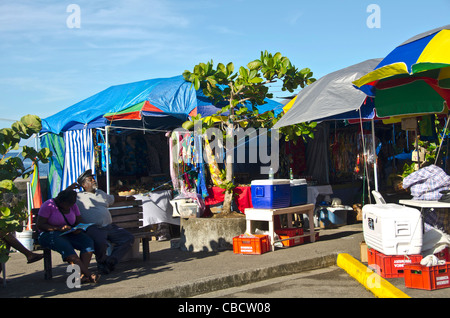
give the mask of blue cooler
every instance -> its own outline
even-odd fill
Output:
[[[347,224],[347,215],[348,211],[353,210],[352,208],[348,206],[344,206],[336,207],[331,206],[329,207],[322,207],[320,211],[320,215],[319,218],[322,223],[323,223],[324,227],[327,227],[331,225],[336,225],[338,226]]]
[[[291,202],[291,206],[302,205],[307,203],[307,184],[306,179],[293,179],[295,180],[290,180]]]
[[[290,207],[290,196],[290,179],[265,179],[263,180],[255,180],[251,182],[251,196],[253,208],[262,209],[270,209]]]

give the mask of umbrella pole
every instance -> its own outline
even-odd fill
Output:
[[[436,156],[435,163],[434,163],[436,166],[440,152],[444,139],[446,135],[446,131],[448,126],[448,123],[450,115],[447,118],[445,126],[443,132],[439,147],[438,152]]]
[[[379,192],[378,191],[378,187],[377,168],[377,158],[375,140],[375,131],[374,124],[374,120],[372,117],[371,121],[372,127],[372,140],[374,161],[373,165],[374,173],[374,181],[375,191]]]
[[[417,155],[417,163],[418,167],[417,165],[418,171],[420,168],[420,153],[418,143],[418,130],[419,129],[415,128],[415,148]]]
[[[370,185],[370,179],[368,173],[368,157],[366,151],[366,147],[364,139],[364,132],[362,118],[361,114],[361,110],[359,110],[360,116],[361,139],[363,150],[363,162],[364,160],[363,167],[363,171],[364,169],[363,176],[363,192],[362,203],[364,207],[365,201],[365,197],[364,199],[365,193],[365,184],[367,178],[368,195],[369,203],[370,205],[371,203],[371,199],[370,192],[371,194]]]

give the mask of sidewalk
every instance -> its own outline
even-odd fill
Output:
[[[150,244],[151,251],[150,260],[144,262],[140,259],[123,262],[118,265],[116,271],[108,275],[103,275],[98,285],[83,285],[79,288],[69,289],[66,284],[66,280],[70,273],[66,273],[67,264],[63,263],[58,253],[53,253],[53,277],[51,281],[44,280],[43,261],[27,265],[24,255],[12,252],[10,260],[6,263],[7,287],[0,286],[0,298],[44,297],[65,298],[109,298],[154,297],[167,298],[188,297],[208,292],[293,273],[336,265],[338,255],[344,253],[359,261],[360,257],[359,243],[363,240],[362,224],[353,224],[334,229],[321,230],[319,241],[282,249],[260,255],[245,255],[235,254],[230,250],[218,252],[185,252],[171,246],[171,241],[159,242],[153,240]],[[428,291],[409,289],[404,286],[403,278],[387,280],[392,285],[413,298],[431,298],[450,297],[450,289]],[[91,269],[96,269],[94,260]]]

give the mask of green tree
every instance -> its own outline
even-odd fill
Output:
[[[215,125],[222,128],[226,138],[234,138],[234,131],[238,125],[246,125],[256,128],[262,127],[271,128],[279,118],[275,118],[274,113],[268,112],[260,115],[254,106],[265,104],[265,98],[273,98],[273,94],[269,93],[269,88],[268,84],[282,82],[282,91],[292,92],[299,87],[304,87],[315,81],[313,74],[309,68],[298,69],[285,57],[279,52],[273,55],[266,51],[261,53],[260,58],[248,63],[246,67],[241,66],[236,73],[234,66],[231,62],[226,65],[219,63],[214,67],[213,61],[196,65],[192,72],[187,70],[183,74],[185,80],[191,82],[196,90],[202,89],[203,93],[215,104],[224,102],[225,106],[217,112],[216,117],[228,111],[229,115],[220,122],[214,122],[203,118],[199,115],[193,118],[193,122],[187,122],[182,126],[190,130],[196,120],[202,120],[203,130]],[[225,190],[225,196],[222,213],[230,213],[234,187],[233,182],[233,164],[231,160],[231,154],[227,153],[225,161],[224,182],[222,186]],[[286,135],[286,140],[295,140],[304,134],[313,137],[314,123],[305,123],[283,128],[280,132]],[[251,110],[244,105],[252,105]]]
[[[27,220],[28,216],[28,212],[26,208],[26,200],[19,200],[8,203],[7,197],[19,193],[14,181],[19,177],[28,178],[32,171],[32,167],[26,168],[23,163],[24,159],[31,159],[33,164],[40,161],[46,164],[51,153],[46,147],[37,152],[34,148],[25,146],[22,149],[22,153],[23,161],[20,157],[8,157],[7,154],[12,150],[18,150],[20,141],[29,138],[41,130],[41,122],[40,118],[34,115],[26,115],[16,122],[12,124],[11,128],[6,128],[0,129],[0,238],[6,234],[16,231],[21,232],[23,229],[23,222]],[[0,262],[5,262],[9,259],[7,245],[0,239]]]

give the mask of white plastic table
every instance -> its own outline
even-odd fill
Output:
[[[436,201],[418,200],[409,200],[403,199],[405,200],[399,200],[399,203],[405,205],[411,206],[423,209],[424,208],[450,208],[450,203]]]
[[[269,234],[271,245],[272,252],[274,249],[274,242],[275,244],[274,235],[275,237],[274,228],[274,217],[281,215],[287,215],[287,220],[289,225],[292,224],[292,214],[302,213],[307,213],[309,220],[309,230],[304,235],[296,236],[294,237],[301,237],[310,236],[310,241],[315,243],[314,218],[314,212],[315,204],[304,204],[306,205],[291,206],[291,207],[275,209],[263,209],[249,208],[245,209],[246,223],[246,232],[250,234],[254,232],[253,223],[255,221],[267,221],[269,225]],[[288,239],[295,238],[293,237]]]
[[[402,199],[404,200],[399,200],[399,204],[401,204],[418,208],[420,208],[420,210],[422,218],[422,225],[424,225],[425,213],[426,210],[423,209],[450,209],[450,203],[437,201],[419,200],[412,200]],[[425,231],[425,227],[423,227],[424,232]]]

